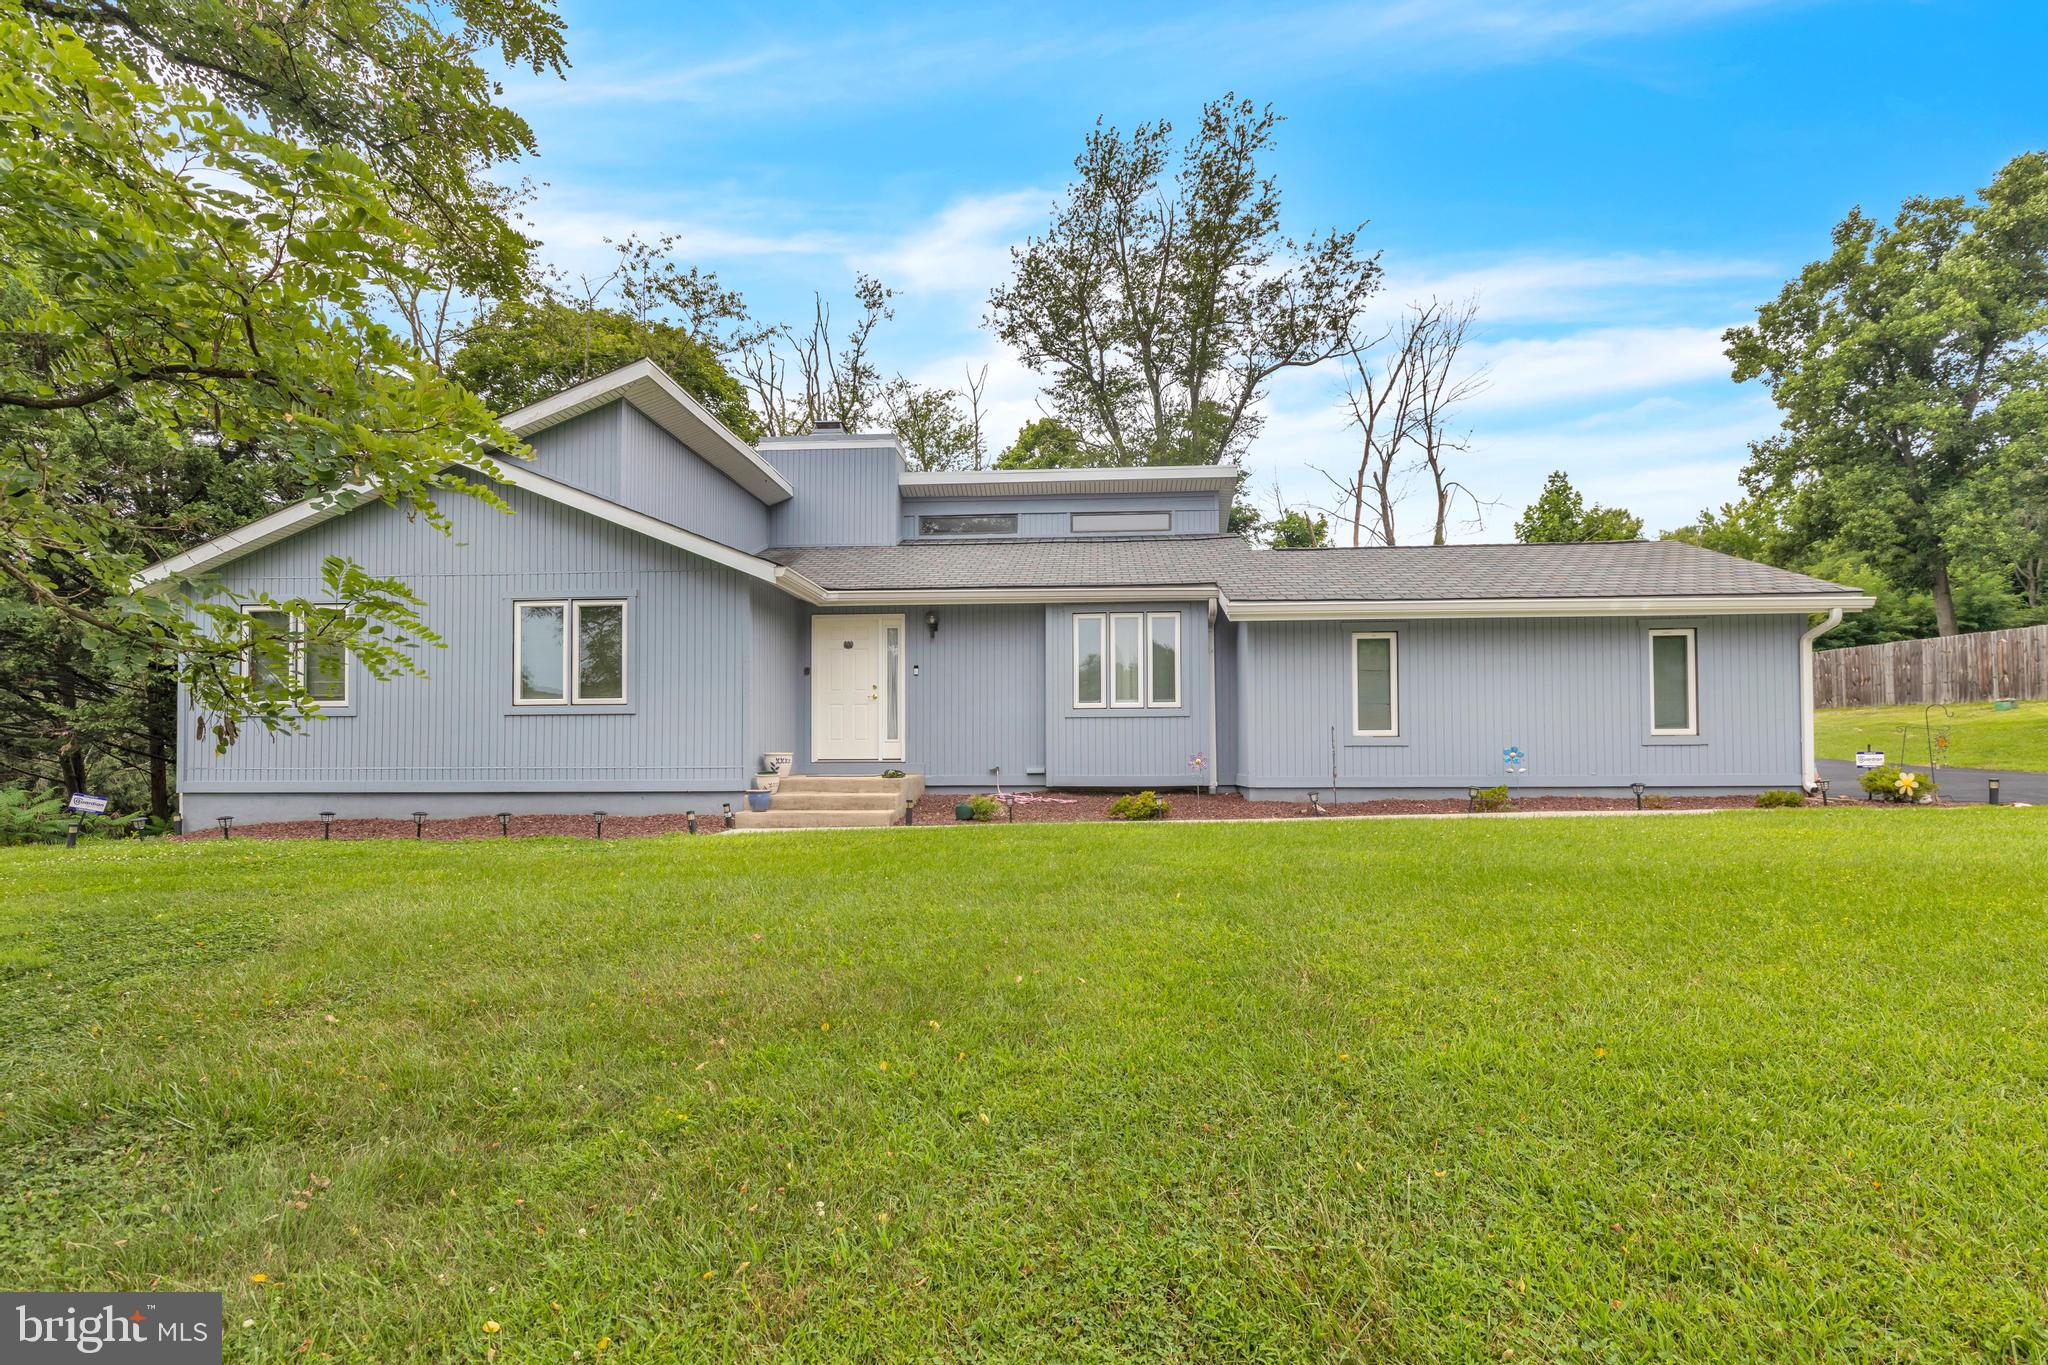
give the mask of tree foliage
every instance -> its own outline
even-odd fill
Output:
[[[1040,417],[1024,425],[1009,448],[997,456],[997,469],[1069,468],[1085,466],[1092,462],[1079,434],[1055,417]]]
[[[1176,152],[1170,123],[1142,123],[1128,136],[1099,122],[1075,162],[1076,175],[1043,233],[1012,252],[1012,278],[991,294],[989,324],[1047,383],[1052,415],[1080,436],[1097,464],[1209,463],[1239,459],[1260,426],[1256,405],[1274,374],[1314,366],[1341,353],[1380,275],[1376,257],[1361,254],[1356,227],[1301,242],[1282,234],[1278,186],[1258,167],[1281,119],[1271,108],[1228,96],[1205,106],[1197,132]]]
[[[1764,381],[1782,413],[1780,435],[1755,445],[1744,477],[1754,493],[1771,488],[1791,495],[1816,538],[1835,544],[1907,589],[1929,595],[1940,634],[1961,630],[1955,575],[1958,555],[1971,540],[2016,544],[2026,536],[2016,516],[2048,456],[2048,354],[2048,154],[2030,152],[2008,163],[1974,201],[1958,196],[1907,200],[1888,228],[1855,209],[1834,228],[1831,254],[1807,266],[1748,324],[1725,333],[1736,379]]]
[[[377,295],[390,282],[418,282],[474,247],[467,209],[453,222],[457,167],[419,168],[413,187],[440,185],[447,214],[412,213],[421,203],[343,142],[309,146],[288,131],[315,126],[310,96],[298,119],[237,88],[240,101],[258,104],[266,126],[254,126],[215,95],[187,85],[159,85],[123,60],[126,42],[165,42],[184,11],[146,9],[133,27],[92,6],[94,46],[43,6],[33,18],[0,10],[0,492],[0,574],[9,581],[10,611],[59,621],[110,678],[162,667],[190,685],[196,709],[223,744],[248,720],[289,727],[312,713],[303,686],[255,686],[240,668],[245,634],[238,606],[195,582],[188,602],[135,590],[132,576],[163,548],[137,529],[203,535],[228,528],[174,521],[106,434],[128,423],[140,441],[190,445],[187,471],[211,470],[261,496],[314,495],[344,506],[379,497],[430,525],[446,524],[436,500],[451,493],[491,497],[463,465],[489,470],[492,452],[517,449],[482,404],[377,320]],[[316,599],[262,603],[307,619],[315,603],[347,603],[347,617],[325,626],[375,677],[415,670],[417,648],[434,642],[406,585],[331,559]],[[348,47],[349,26],[322,51],[366,78],[380,56]],[[502,144],[496,135],[445,151],[465,167]],[[243,7],[200,8],[188,37]],[[443,102],[472,99],[474,89],[457,82],[434,93]],[[408,70],[421,81],[446,70],[423,57]],[[280,637],[259,647],[281,659],[300,642]],[[194,498],[240,521],[253,508]],[[553,30],[541,22],[525,40],[541,52]],[[425,157],[423,139],[387,163]],[[370,23],[354,6],[336,23]],[[151,73],[176,77],[183,58]],[[438,60],[459,65],[456,42]]]
[[[1525,510],[1515,527],[1516,538],[1523,543],[1564,543],[1598,541],[1623,541],[1640,539],[1644,520],[1623,509],[1588,504],[1563,471],[1551,472],[1538,499]]]
[[[1327,518],[1300,509],[1291,508],[1282,510],[1277,517],[1265,523],[1263,530],[1266,543],[1274,549],[1299,549],[1328,547],[1331,543],[1330,530]]]
[[[881,415],[898,439],[906,457],[915,469],[929,472],[966,468],[975,455],[975,428],[962,407],[960,396],[955,390],[920,386],[900,377],[886,388],[881,399]]]

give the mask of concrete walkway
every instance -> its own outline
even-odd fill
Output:
[[[1943,767],[1936,774],[1941,800],[1954,802],[1983,804],[1988,800],[1988,780],[1995,778],[2001,780],[2001,802],[2048,805],[2048,773]],[[1821,759],[1816,764],[1819,774],[1830,782],[1830,798],[1864,799],[1859,783],[1860,775],[1853,762]],[[1923,764],[1902,765],[1913,771],[1924,773],[1929,771]]]

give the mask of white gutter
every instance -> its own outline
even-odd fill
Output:
[[[1844,608],[1838,606],[1830,609],[1823,621],[1803,632],[1799,642],[1801,721],[1801,766],[1804,787],[1809,792],[1814,791],[1818,778],[1815,751],[1815,720],[1813,642],[1839,625],[1843,618]]]
[[[1322,620],[1423,619],[1494,617],[1577,617],[1784,614],[1867,609],[1875,604],[1874,597],[1839,593],[1755,594],[1589,597],[1269,601],[1224,600],[1224,610],[1234,620]]]

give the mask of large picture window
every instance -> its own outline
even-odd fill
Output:
[[[514,667],[514,703],[520,705],[622,705],[627,699],[626,602],[614,599],[526,601],[515,604]]]
[[[1074,618],[1075,708],[1177,708],[1181,705],[1180,678],[1181,625],[1179,612],[1133,613],[1078,613]]]
[[[1651,734],[1661,736],[1694,735],[1698,734],[1696,636],[1694,629],[1655,629],[1649,632],[1651,705]]]
[[[1353,735],[1364,737],[1391,737],[1399,734],[1398,657],[1398,637],[1392,632],[1362,632],[1352,635],[1352,661]]]
[[[245,608],[249,642],[244,661],[244,671],[260,691],[281,692],[289,679],[298,683],[316,707],[345,707],[348,703],[348,652],[338,637],[346,609],[339,606],[317,606],[301,616],[270,608]],[[283,647],[262,647],[269,640],[283,640]]]

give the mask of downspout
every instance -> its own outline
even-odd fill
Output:
[[[1821,622],[1806,630],[1800,638],[1801,757],[1804,788],[1810,793],[1814,790],[1818,779],[1815,755],[1815,720],[1813,642],[1841,624],[1844,612],[1843,607],[1833,607]]]
[[[1208,684],[1207,702],[1208,718],[1208,790],[1212,795],[1217,791],[1219,758],[1217,748],[1218,728],[1217,711],[1218,707],[1216,630],[1218,613],[1218,601],[1212,597],[1207,604],[1207,627],[1205,635],[1207,644]]]

